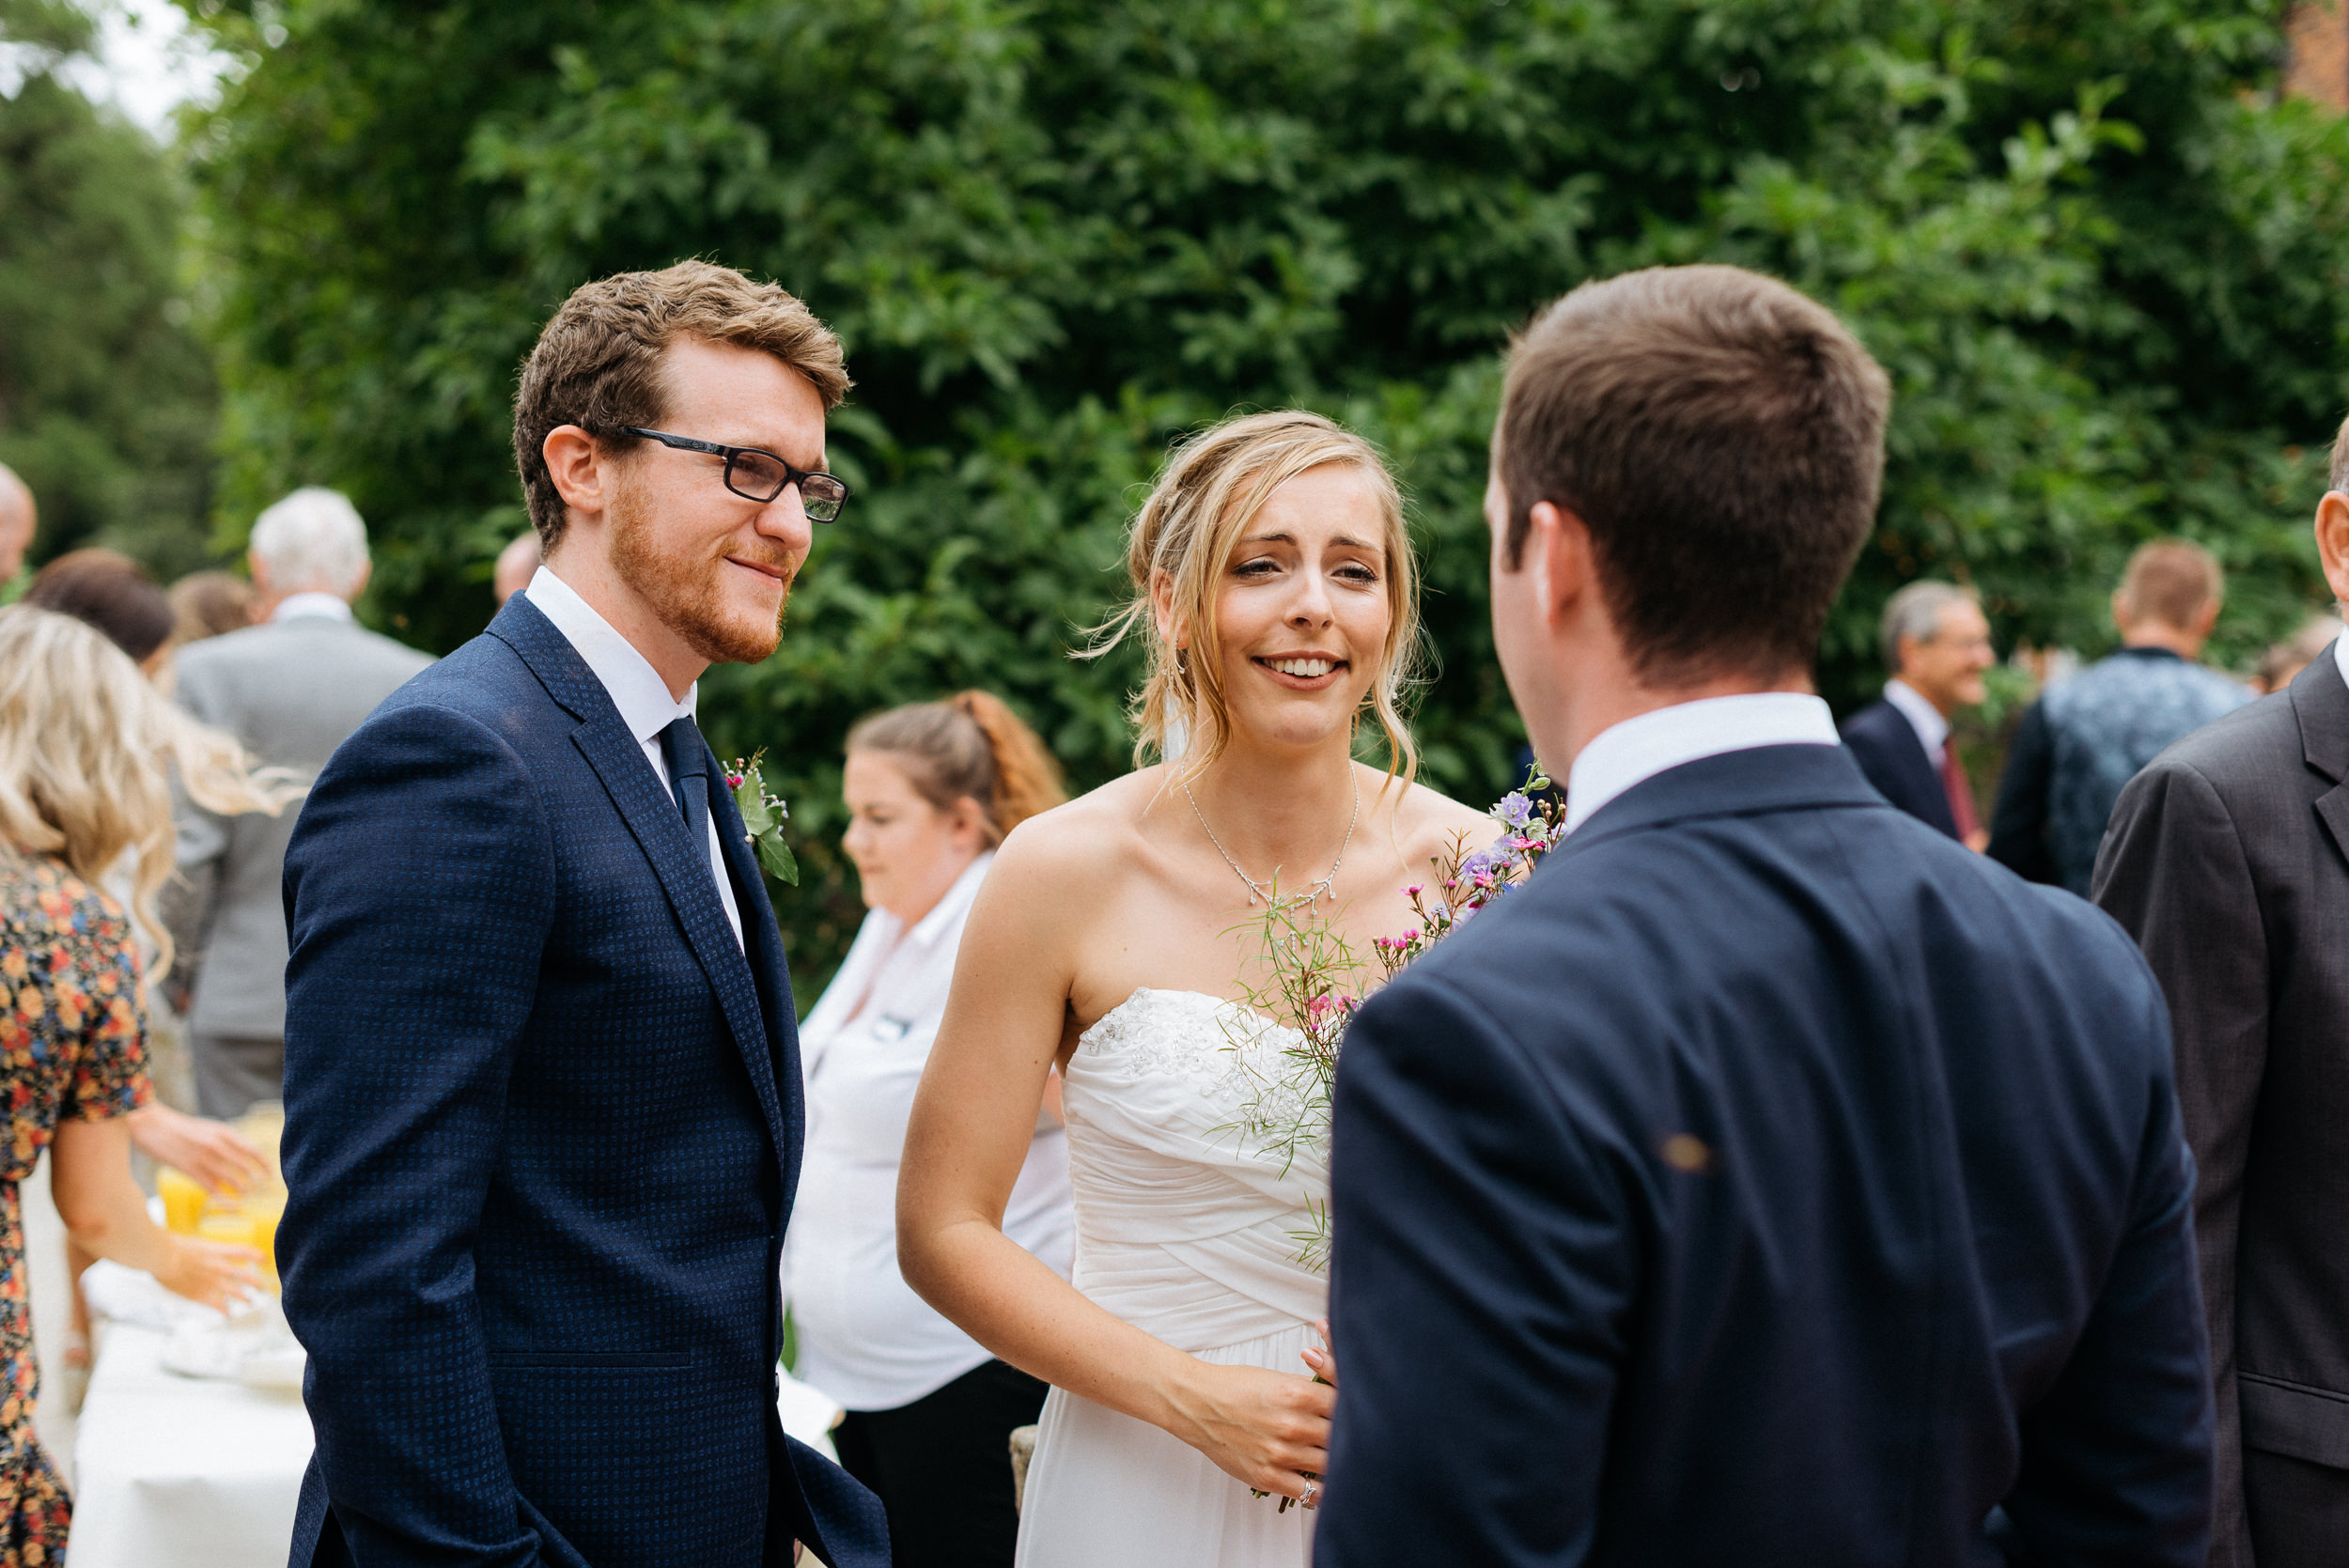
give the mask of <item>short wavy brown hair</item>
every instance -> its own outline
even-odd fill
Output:
[[[666,392],[659,373],[663,351],[679,337],[730,344],[768,352],[811,380],[828,411],[838,405],[851,385],[839,339],[802,302],[774,284],[758,284],[736,270],[687,259],[659,271],[620,273],[583,285],[570,295],[543,330],[522,371],[515,403],[513,442],[530,518],[546,552],[555,549],[567,526],[567,512],[542,456],[543,442],[553,429],[568,423],[599,434],[623,427],[656,427],[665,418]]]
[[[1780,281],[1731,266],[1654,268],[1584,285],[1546,309],[1512,348],[1495,444],[1499,475],[1508,502],[1503,560],[1517,568],[1534,504],[1547,501],[1576,513],[1590,530],[1605,602],[1636,673],[1657,685],[1678,685],[1726,674],[1809,672],[1830,607],[1873,524],[1880,491],[1890,387],[1885,373],[1835,315]]]

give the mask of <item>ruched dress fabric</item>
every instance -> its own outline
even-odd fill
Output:
[[[1326,1312],[1327,1280],[1298,1258],[1328,1191],[1327,1157],[1319,1147],[1299,1147],[1293,1161],[1239,1128],[1252,1108],[1271,1109],[1287,1097],[1297,1034],[1236,1003],[1196,992],[1140,989],[1082,1035],[1065,1074],[1065,1108],[1077,1232],[1073,1284],[1094,1303],[1174,1346],[1211,1363],[1256,1366],[1303,1376],[1311,1323]],[[1310,1562],[1314,1514],[1252,1494],[1200,1452],[1162,1430],[1054,1388],[1044,1405],[1036,1452],[1026,1482],[1017,1560],[1020,1568],[1301,1568]]]

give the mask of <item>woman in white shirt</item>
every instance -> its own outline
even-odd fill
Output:
[[[799,1346],[795,1374],[848,1410],[833,1437],[844,1467],[880,1497],[888,1511],[895,1568],[1011,1564],[1017,1529],[1007,1443],[1010,1431],[1037,1421],[1047,1385],[996,1359],[905,1286],[896,1261],[894,1191],[910,1109],[943,1010],[965,921],[997,844],[1018,822],[1062,801],[1056,768],[1038,738],[996,697],[971,691],[945,702],[903,706],[862,721],[849,734],[843,792],[852,818],[844,841],[870,910],[844,964],[800,1032],[807,1119],[805,1152],[783,1266]],[[1005,1214],[1004,1233],[1066,1277],[1071,1265],[1072,1219],[1067,1158],[1053,1079]]]

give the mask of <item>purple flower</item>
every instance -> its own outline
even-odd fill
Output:
[[[1523,829],[1532,816],[1533,807],[1528,797],[1520,792],[1512,792],[1501,799],[1492,809],[1492,815],[1510,827]]]

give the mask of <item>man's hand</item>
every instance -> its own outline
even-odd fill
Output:
[[[238,1192],[268,1181],[272,1169],[262,1153],[227,1125],[187,1115],[157,1103],[148,1105],[127,1117],[133,1144],[154,1159],[179,1169],[209,1189],[219,1192]]]

